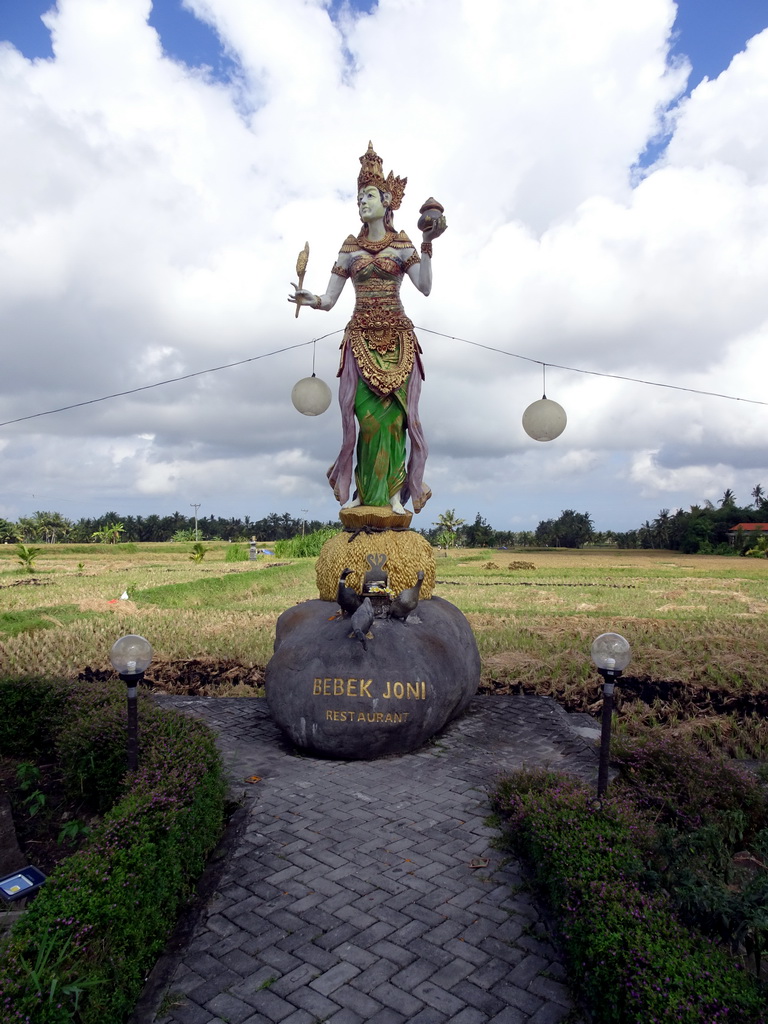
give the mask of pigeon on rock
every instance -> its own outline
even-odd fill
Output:
[[[365,597],[360,606],[353,614],[351,618],[351,623],[354,635],[361,643],[365,651],[367,651],[367,635],[374,620],[374,613],[372,604],[369,597]]]
[[[424,572],[420,569],[417,574],[417,581],[415,585],[400,592],[392,601],[389,614],[391,618],[396,618],[405,622],[409,615],[417,606],[419,599],[420,591],[424,578]]]
[[[351,617],[364,601],[362,595],[356,592],[353,588],[346,585],[345,581],[352,573],[351,569],[345,567],[340,576],[337,592],[337,601],[343,613]]]

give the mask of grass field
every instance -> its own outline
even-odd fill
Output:
[[[590,643],[600,632],[619,631],[631,642],[634,657],[619,687],[618,729],[633,731],[661,727],[696,736],[704,746],[720,746],[735,757],[768,757],[768,688],[764,676],[768,645],[768,561],[635,550],[520,551],[458,550],[437,557],[437,595],[454,603],[469,617],[481,652],[483,692],[527,692],[553,695],[570,710],[598,711],[601,681],[590,662]],[[201,564],[190,561],[191,544],[143,544],[131,552],[118,545],[44,545],[32,575],[21,568],[12,545],[0,546],[0,675],[74,675],[109,671],[108,649],[123,633],[140,632],[152,642],[156,656],[147,677],[163,686],[196,692],[253,696],[271,652],[276,618],[287,606],[316,596],[313,559],[225,562],[229,544],[211,543]]]

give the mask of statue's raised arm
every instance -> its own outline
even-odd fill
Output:
[[[360,159],[357,200],[363,227],[357,236],[349,235],[341,246],[326,292],[320,296],[295,284],[290,302],[328,311],[334,306],[348,278],[352,278],[356,299],[353,315],[345,330],[341,348],[339,399],[342,416],[342,448],[327,476],[338,501],[348,507],[365,506],[378,508],[389,506],[395,515],[406,515],[404,505],[409,499],[418,513],[432,494],[422,478],[428,450],[417,413],[423,373],[420,346],[400,300],[400,287],[405,274],[424,295],[429,295],[432,284],[432,242],[447,229],[442,206],[431,198],[422,206],[418,227],[423,231],[419,255],[406,233],[395,231],[392,213],[400,207],[408,178],[383,175],[382,162],[370,143],[367,151]],[[357,451],[352,501],[353,455]],[[406,435],[411,447],[406,458]]]

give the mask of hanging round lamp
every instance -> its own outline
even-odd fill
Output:
[[[542,398],[528,406],[524,412],[522,419],[522,424],[525,431],[530,437],[538,441],[544,442],[553,440],[562,434],[567,424],[567,417],[562,405],[546,398],[546,364],[542,364],[544,391]]]
[[[522,420],[523,428],[530,437],[538,441],[546,442],[557,438],[564,430],[567,423],[567,417],[564,409],[560,404],[548,399],[544,397],[528,406],[523,415]]]
[[[326,412],[332,400],[331,390],[326,383],[312,373],[312,376],[302,379],[295,384],[291,393],[291,400],[297,411],[307,416],[316,416]]]

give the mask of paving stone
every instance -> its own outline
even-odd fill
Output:
[[[499,981],[506,977],[510,969],[509,965],[506,961],[495,958],[491,958],[469,975],[467,980],[471,983],[479,987],[487,990]]]
[[[496,995],[466,980],[462,980],[451,990],[452,994],[461,999],[468,1004],[484,1013],[489,1017],[500,1012],[504,1006],[504,1001]]]
[[[385,1007],[370,1019],[369,1024],[402,1024],[408,1019],[403,1015],[398,1013],[390,1008]]]
[[[465,1007],[464,1002],[444,988],[433,983],[433,979],[429,979],[414,988],[413,995],[439,1011],[453,1016]]]
[[[297,989],[305,986],[318,977],[319,973],[318,969],[313,965],[305,963],[301,963],[289,972],[276,980],[269,988],[272,992],[286,999],[289,994]]]
[[[437,967],[443,967],[453,962],[454,957],[446,948],[425,942],[420,946],[420,952],[422,957],[432,963]]]
[[[204,1005],[209,1001],[229,987],[233,982],[242,980],[238,976],[233,974],[230,977],[227,971],[227,977],[222,979],[216,978],[208,979],[194,989],[187,993],[189,1000],[194,1002],[199,1005]]]
[[[523,1024],[530,1020],[529,1016],[515,1007],[508,1006],[498,1014],[489,1020],[488,1024]]]
[[[186,948],[174,956],[179,966],[169,989],[187,994],[186,1002],[162,1019],[173,1024],[313,1024],[320,1019],[341,1024],[560,1024],[571,1006],[564,967],[552,946],[533,894],[513,890],[525,877],[515,862],[499,867],[500,856],[490,845],[495,832],[487,825],[486,787],[495,774],[524,765],[557,765],[586,780],[595,780],[598,752],[569,729],[566,716],[549,698],[475,698],[464,718],[448,727],[437,744],[405,756],[374,762],[338,762],[291,756],[261,700],[159,696],[156,701],[207,721],[218,733],[218,742],[236,787],[246,775],[260,774],[262,784],[247,791],[247,823],[220,881]],[[490,863],[480,874],[469,867],[473,857],[487,857]]]
[[[279,996],[267,989],[261,989],[248,997],[248,1001],[254,1010],[275,1022],[280,1022],[294,1011],[295,1006],[286,1001]]]
[[[450,940],[444,944],[444,950],[448,952],[456,958],[465,960],[473,965],[473,970],[490,960],[490,955],[470,942],[465,940],[463,936],[459,936],[455,939]]]
[[[356,939],[356,944],[364,948],[368,948],[389,935],[393,930],[392,926],[385,922],[379,921],[357,934]]]
[[[298,966],[302,965],[302,961],[294,955],[276,947],[269,947],[262,950],[259,959],[281,973],[287,973]]]
[[[243,977],[256,973],[262,966],[260,962],[254,957],[244,952],[239,948],[234,948],[219,958],[221,963],[228,969]]]
[[[463,960],[455,958],[452,962],[441,968],[434,974],[430,977],[430,984],[449,990],[462,981],[471,973],[474,971],[474,966]]]
[[[349,981],[360,973],[360,969],[347,962],[343,962],[337,964],[310,983],[310,987],[327,996],[333,993],[335,989]]]
[[[161,1019],[157,1024],[163,1024],[167,1021],[172,1021],[176,1024],[209,1024],[211,1017],[211,1013],[202,1007],[192,1003],[186,1003],[180,1007],[174,1008],[172,1012]]]
[[[258,970],[240,980],[238,984],[230,986],[228,990],[239,998],[251,1002],[253,994],[264,989],[270,989],[274,991],[273,984],[277,984],[276,974],[273,968],[263,964]]]
[[[352,984],[362,992],[369,993],[382,984],[388,982],[398,969],[398,965],[388,960],[379,958],[352,980]]]
[[[413,921],[412,921],[389,935],[387,941],[398,944],[399,946],[406,947],[421,936],[425,932],[429,930],[429,925],[421,921]]]
[[[338,962],[338,958],[315,944],[310,942],[303,945],[297,948],[293,951],[298,958],[317,967],[322,971],[328,970]]]
[[[384,983],[375,988],[370,994],[380,1002],[410,1018],[424,1006],[424,1002],[403,990],[388,983]]]
[[[291,992],[289,998],[290,1002],[314,1015],[316,1019],[323,1020],[339,1010],[340,1006],[315,990],[305,986]]]
[[[417,956],[415,952],[396,944],[388,939],[386,939],[369,946],[370,952],[375,954],[379,957],[386,959],[402,967],[406,966],[414,960]]]
[[[316,1024],[316,1018],[311,1014],[304,1010],[297,1010],[283,1020],[282,1024]],[[251,1024],[250,1020],[243,1023],[246,1024]]]
[[[543,1005],[530,1019],[530,1024],[560,1024],[570,1012],[569,1008],[548,1002]]]
[[[446,1014],[440,1012],[432,1007],[426,1007],[410,1020],[409,1024],[443,1024],[448,1019]]]
[[[572,1007],[572,1000],[567,986],[551,978],[539,974],[533,978],[528,987],[529,990],[542,998],[559,1004],[567,1008]]]
[[[506,981],[516,986],[523,988],[527,988],[535,977],[548,966],[549,960],[548,960],[530,953],[507,975]]]
[[[200,953],[187,957],[184,961],[185,966],[199,975],[204,978],[210,978],[221,971],[221,966],[218,960],[206,953]]]
[[[333,991],[333,1000],[360,1015],[363,1019],[368,1020],[383,1008],[381,1003],[350,985],[342,985]]]
[[[423,959],[416,959],[405,968],[392,975],[391,980],[393,984],[408,991],[412,991],[414,987],[433,975],[438,968],[430,962]]]
[[[467,1007],[449,1020],[446,1024],[482,1024],[488,1019],[486,1015],[480,1011],[471,1007]]]
[[[343,924],[339,923],[334,927],[319,936],[314,940],[317,946],[326,950],[330,950],[342,944],[353,937],[357,938],[359,934],[359,929],[353,924],[347,922]]]
[[[240,1024],[253,1014],[253,1007],[229,993],[222,993],[206,1003],[206,1008],[232,1024]]]
[[[480,948],[498,959],[505,960],[512,968],[520,963],[525,957],[525,952],[519,948],[506,942],[497,939],[493,936],[489,936],[480,941]]]
[[[514,985],[504,982],[500,982],[490,991],[503,1002],[524,1011],[530,1015],[536,1012],[541,1006],[543,1002],[540,998],[529,992]]]
[[[364,1024],[366,1018],[347,1008],[343,1008],[329,1018],[326,1024]]]

